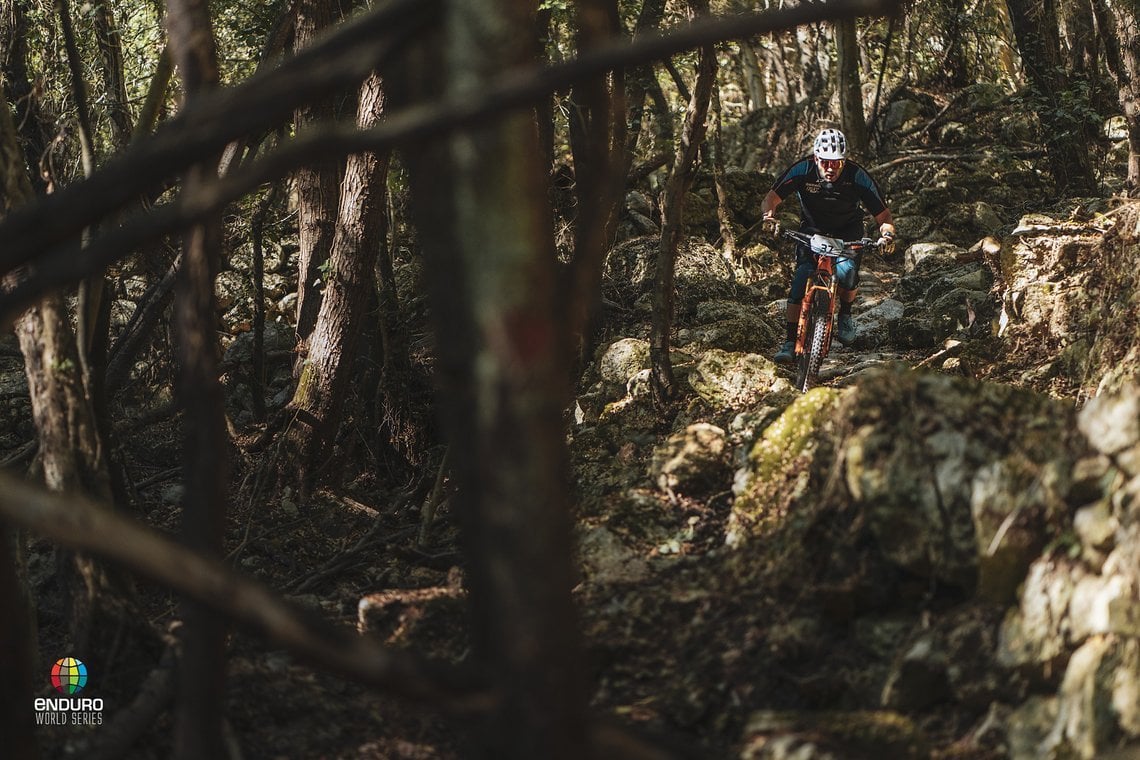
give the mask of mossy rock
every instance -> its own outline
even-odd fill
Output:
[[[705,352],[688,378],[690,384],[700,397],[714,409],[741,408],[759,403],[772,395],[788,395],[792,390],[790,384],[781,377],[775,363],[758,354],[729,352],[719,349],[711,349]]]
[[[842,392],[832,388],[818,387],[799,397],[765,430],[749,454],[747,474],[740,485],[729,522],[727,541],[731,546],[742,543],[751,535],[762,533],[774,522],[779,522],[791,504],[803,498],[811,478],[812,462],[825,429],[834,418]]]

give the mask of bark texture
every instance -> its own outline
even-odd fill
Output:
[[[322,453],[332,441],[339,424],[345,396],[358,351],[357,347],[374,282],[374,269],[384,227],[388,154],[365,153],[350,155],[340,190],[339,214],[329,259],[330,267],[317,321],[310,343],[309,354],[302,370],[290,408],[296,416],[290,430],[290,449],[300,457],[289,462],[290,468],[300,463],[302,480],[315,470]],[[383,109],[383,93],[380,77],[373,74],[361,88],[357,122],[364,129],[378,122]]]
[[[294,177],[298,204],[299,238],[298,265],[298,296],[296,310],[296,329],[302,357],[317,320],[321,299],[321,285],[325,278],[321,270],[328,259],[336,230],[340,174],[338,161],[325,159],[299,168]],[[336,6],[333,0],[303,0],[299,3],[295,25],[294,48],[302,51],[336,21]],[[327,97],[298,108],[294,117],[294,129],[298,134],[322,121],[330,120],[333,114],[333,104]]]

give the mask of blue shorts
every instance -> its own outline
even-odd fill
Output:
[[[805,294],[808,280],[815,267],[815,258],[805,246],[797,245],[796,268],[793,277],[788,302],[793,305],[801,303]],[[851,259],[837,259],[836,264],[836,278],[840,287],[847,290],[855,290],[859,283],[860,256]]]

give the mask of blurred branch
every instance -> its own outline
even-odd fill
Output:
[[[222,562],[204,557],[151,529],[113,512],[110,508],[74,494],[56,494],[30,484],[10,474],[0,472],[0,515],[8,522],[33,531],[72,548],[86,551],[117,563],[189,597],[258,632],[275,643],[342,677],[383,691],[427,702],[441,709],[456,713],[481,712],[491,697],[460,672],[384,648],[372,639],[333,625],[290,604],[262,586],[227,568]]]

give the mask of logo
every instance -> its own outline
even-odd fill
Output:
[[[88,673],[86,665],[81,661],[72,657],[65,657],[56,661],[51,670],[51,684],[59,693],[67,695],[76,695],[87,685]]]
[[[64,657],[56,661],[51,668],[50,681],[52,686],[61,696],[35,699],[34,704],[37,725],[102,725],[103,698],[76,697],[88,685],[88,667],[81,661],[72,657]]]
[[[816,193],[820,192],[821,187],[820,183],[816,182],[805,183],[805,189],[810,193]]]

